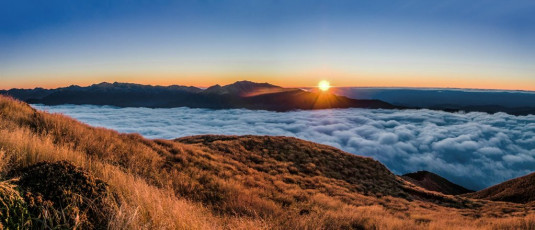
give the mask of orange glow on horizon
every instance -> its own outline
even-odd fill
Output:
[[[199,73],[191,74],[176,74],[172,73],[148,74],[139,73],[135,74],[111,75],[95,77],[89,76],[81,76],[76,78],[58,75],[51,77],[38,76],[20,77],[13,79],[0,79],[0,89],[23,88],[33,88],[37,87],[48,88],[65,87],[71,85],[86,86],[103,82],[122,82],[153,85],[181,85],[205,88],[217,84],[222,85],[231,84],[237,81],[246,80],[263,83],[265,82],[283,87],[293,88],[306,87],[318,87],[318,82],[324,75],[329,75],[331,80],[336,83],[336,87],[389,87],[412,88],[454,88],[477,89],[514,90],[535,91],[535,79],[527,79],[513,80],[509,78],[498,77],[468,76],[459,75],[455,77],[447,76],[436,76],[430,77],[399,75],[363,74],[350,74],[327,71],[319,71],[306,73],[286,74],[260,74],[256,73],[228,74]]]
[[[318,87],[321,91],[325,91],[324,92],[329,90],[330,87],[331,89],[330,83],[328,81],[324,80],[323,80],[318,83]]]

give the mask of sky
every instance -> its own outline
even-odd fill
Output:
[[[494,0],[446,0],[442,1],[412,0],[387,1],[295,0],[280,1],[244,0],[149,1],[119,0],[115,1],[19,0],[15,1],[1,0],[0,5],[0,89],[44,87],[50,88],[74,84],[85,85],[107,81],[129,82],[158,85],[176,84],[203,87],[243,80],[266,82],[288,87],[300,87],[315,86],[321,79],[329,80],[333,86],[471,88],[490,89],[535,90],[535,1],[529,0],[508,1]]]

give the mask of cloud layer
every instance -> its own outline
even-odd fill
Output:
[[[76,106],[72,105],[52,106],[33,105],[38,109],[65,114],[93,126],[100,126],[128,133],[139,133],[148,138],[157,138],[172,139],[183,136],[203,134],[223,134],[242,135],[246,134],[291,136],[333,146],[355,154],[373,157],[383,163],[396,174],[400,174],[421,170],[429,170],[470,189],[480,189],[535,171],[535,116],[514,116],[503,113],[491,114],[473,112],[469,113],[453,113],[425,110],[382,110],[348,109],[288,112],[284,113],[238,109],[228,110],[216,110],[183,108],[161,109],[137,108],[117,108],[105,106]]]

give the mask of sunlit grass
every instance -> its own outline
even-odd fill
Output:
[[[11,170],[32,165],[44,161],[69,161],[107,183],[111,191],[116,197],[112,199],[109,228],[114,229],[347,229],[355,228],[380,229],[535,229],[535,217],[526,205],[473,200],[424,191],[406,184],[373,159],[354,156],[329,147],[299,140],[294,138],[270,137],[233,137],[211,136],[184,138],[177,141],[161,140],[147,140],[138,135],[127,135],[100,128],[93,128],[61,115],[48,114],[36,111],[26,104],[0,96],[0,181],[4,181]],[[417,196],[435,200],[428,201]]]

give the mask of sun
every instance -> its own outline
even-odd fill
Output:
[[[330,88],[331,87],[329,81],[323,80],[318,83],[318,88],[322,91],[328,91]]]

